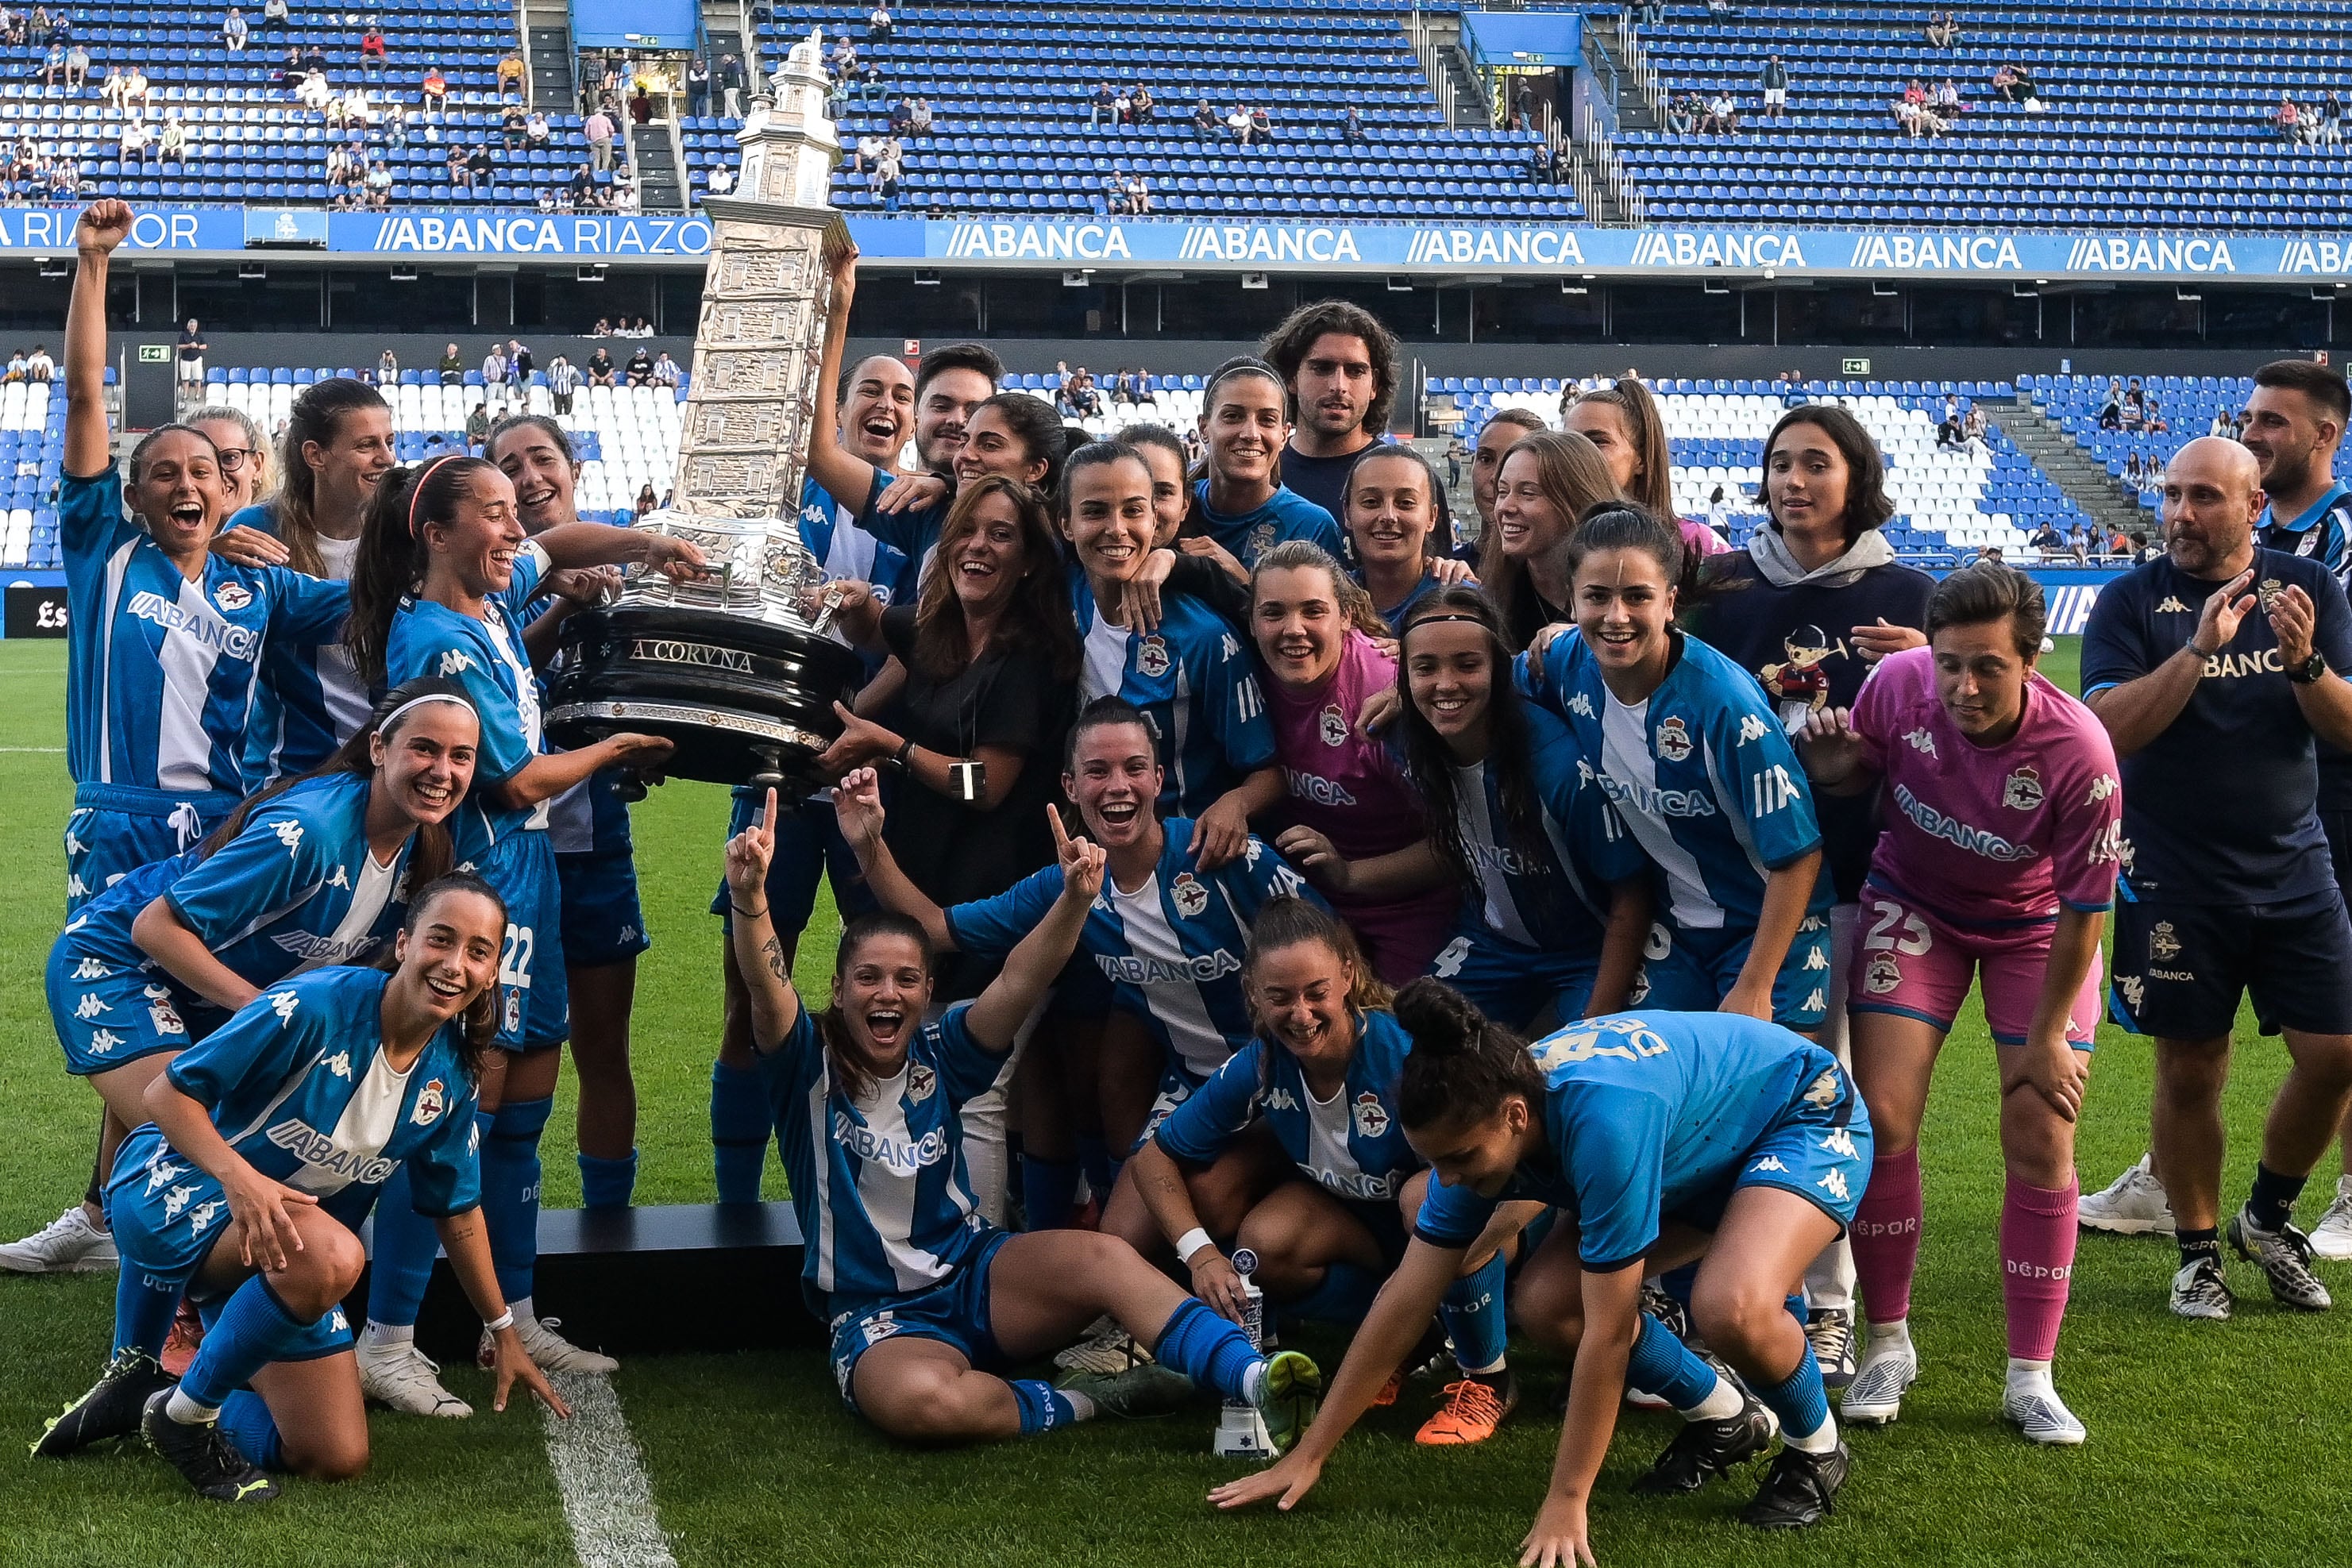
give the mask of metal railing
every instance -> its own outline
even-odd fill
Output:
[[[1657,123],[1662,126],[1665,123],[1665,104],[1660,76],[1650,61],[1627,13],[1622,11],[1615,23],[1617,43],[1625,63],[1625,73]]]
[[[1588,102],[1578,102],[1571,131],[1573,149],[1572,168],[1586,177],[1579,184],[1579,193],[1589,212],[1596,212],[1601,205],[1588,184],[1605,190],[1622,224],[1639,225],[1646,221],[1646,202],[1627,175],[1604,129]]]

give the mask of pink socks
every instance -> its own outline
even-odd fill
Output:
[[[2071,1273],[2076,1249],[2079,1180],[2060,1190],[2034,1187],[2011,1177],[2007,1182],[2000,1237],[2010,1356],[2016,1359],[2048,1363],[2053,1358],[2069,1294]]]
[[[1872,1322],[1892,1322],[1907,1319],[1911,1288],[1918,1255],[1923,1213],[1920,1167],[1916,1146],[1904,1154],[1875,1156],[1870,1178],[1851,1230],[1853,1258],[1866,1319]]]

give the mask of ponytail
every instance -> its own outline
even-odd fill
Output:
[[[1397,1092],[1399,1114],[1407,1129],[1475,1124],[1491,1119],[1509,1097],[1537,1102],[1545,1082],[1523,1040],[1488,1019],[1469,1000],[1441,981],[1426,977],[1411,981],[1396,997],[1394,1012],[1414,1043],[1402,1066]]]
[[[360,674],[373,685],[385,680],[389,631],[404,600],[422,587],[429,558],[424,533],[429,524],[452,520],[476,470],[497,473],[495,466],[478,457],[455,455],[431,459],[416,468],[395,468],[383,476],[364,511],[361,538],[351,581],[351,610],[343,639]]]

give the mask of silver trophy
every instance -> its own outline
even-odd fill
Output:
[[[1245,1401],[1229,1400],[1223,1406],[1213,1450],[1219,1458],[1243,1458],[1271,1461],[1279,1457],[1259,1408]],[[1230,1261],[1242,1281],[1245,1304],[1241,1326],[1254,1349],[1265,1351],[1265,1310],[1263,1291],[1252,1280],[1260,1261],[1252,1249],[1236,1249]]]
[[[796,521],[814,401],[830,296],[830,256],[847,234],[826,193],[841,144],[826,115],[821,33],[811,32],[755,98],[739,138],[741,173],[732,194],[703,201],[714,230],[670,507],[636,524],[697,544],[711,574],[682,584],[651,572],[633,574],[616,604],[575,614],[565,622],[551,683],[548,731],[562,745],[577,746],[620,730],[662,735],[677,743],[670,775],[732,784],[779,784],[793,798],[822,783],[813,760],[841,731],[832,704],[854,692],[865,673],[856,654],[827,635],[835,602]]]

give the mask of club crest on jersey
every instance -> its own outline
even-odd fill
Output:
[[[1366,1090],[1358,1095],[1352,1104],[1352,1119],[1358,1134],[1368,1138],[1378,1138],[1383,1134],[1391,1124],[1391,1116],[1375,1092]]]
[[[505,992],[503,1002],[501,1031],[511,1034],[519,1030],[521,1022],[522,998],[520,990],[509,987]]]
[[[2265,613],[2272,612],[2284,594],[2284,586],[2278,579],[2264,579],[2259,584],[2256,591],[2259,604]]]
[[[1933,736],[1925,727],[1914,728],[1904,737],[1905,741],[1919,752],[1929,757],[1937,757],[1937,750]]]
[[[1346,717],[1339,704],[1334,703],[1326,706],[1319,716],[1319,731],[1322,741],[1328,747],[1338,747],[1345,745],[1348,737],[1348,725]]]
[[[1278,542],[1278,530],[1276,524],[1265,521],[1253,528],[1246,540],[1244,549],[1247,559],[1254,564],[1257,559],[1274,547]]]
[[[1164,637],[1155,634],[1141,639],[1137,647],[1136,660],[1139,672],[1149,678],[1156,679],[1165,674],[1171,666],[1171,657]]]
[[[446,1085],[441,1079],[436,1078],[427,1082],[419,1091],[411,1116],[412,1124],[426,1127],[438,1119],[446,1108]]]
[[[1679,763],[1687,759],[1692,753],[1693,744],[1683,719],[1678,716],[1670,716],[1659,724],[1655,740],[1657,751],[1670,761]]]
[[[2026,812],[2038,809],[2044,800],[2044,791],[2037,770],[2030,765],[2019,767],[2004,782],[2002,803],[2007,808]]]
[[[2168,962],[2178,956],[2182,950],[2182,946],[2176,936],[2172,924],[2168,921],[2158,921],[2154,926],[2149,936],[2149,948],[2152,958],[2160,962]]]
[[[1171,885],[1171,897],[1180,913],[1188,918],[1200,916],[1208,904],[1208,891],[1190,872],[1179,873]]]
[[[1836,1102],[1841,1089],[1839,1073],[1836,1069],[1827,1069],[1822,1071],[1807,1089],[1802,1097],[1805,1102],[1822,1108],[1827,1108]]]
[[[927,1064],[916,1063],[909,1067],[908,1095],[910,1100],[918,1103],[928,1101],[935,1092],[937,1086],[937,1071]]]
[[[1902,973],[1896,958],[1891,954],[1882,953],[1874,956],[1866,967],[1864,978],[1865,988],[1873,994],[1884,996],[1894,992],[1902,983]]]
[[[233,613],[246,609],[252,603],[254,596],[247,589],[234,581],[224,581],[215,588],[214,595],[215,602],[223,612]]]
[[[2168,595],[2156,606],[2158,613],[2191,613],[2190,607],[2175,596]]]
[[[184,1035],[186,1031],[184,1020],[169,1000],[152,1000],[149,1006],[152,1025],[158,1035]]]

